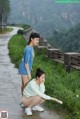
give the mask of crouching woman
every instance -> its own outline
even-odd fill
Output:
[[[45,91],[45,84],[44,86],[45,78],[45,72],[39,68],[36,70],[36,76],[34,77],[37,77],[29,82],[28,83],[23,92],[23,96],[22,100],[24,105],[25,105],[25,113],[28,115],[32,115],[32,110],[40,111],[44,111],[44,109],[39,105],[41,104],[46,100],[53,100],[61,104],[62,104],[62,101],[59,100],[55,98],[53,98],[49,96],[44,93]]]

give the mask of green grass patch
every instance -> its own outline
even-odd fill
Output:
[[[63,105],[57,104],[56,102],[50,101],[46,101],[45,105],[46,105],[51,109],[55,109],[59,111],[64,111],[64,109],[68,111],[70,115],[70,116],[66,114],[65,119],[80,119],[80,71],[73,70],[72,69],[70,73],[68,73],[64,70],[64,66],[61,64],[57,63],[46,57],[45,56],[45,52],[41,51],[43,53],[38,53],[35,48],[35,56],[33,66],[32,78],[33,77],[34,79],[36,70],[39,67],[45,71],[46,73],[46,79],[45,83],[46,87],[46,94],[51,95],[49,96],[55,97],[63,101]],[[11,59],[11,60],[15,65],[18,69],[21,60],[24,48],[26,46],[26,42],[22,36],[23,35],[14,35],[9,42],[9,52]]]
[[[15,35],[11,38],[11,39],[8,44],[9,51],[9,55],[10,55],[12,63],[14,63],[16,67],[18,67],[21,61],[24,48],[26,45],[27,44],[25,40],[22,35],[17,35],[19,34]]]
[[[4,34],[8,32],[10,32],[14,29],[12,28],[2,28],[4,29],[0,29],[0,34]]]
[[[13,24],[15,23],[11,24],[11,26],[15,26],[23,28],[25,30],[31,27],[30,25],[26,24]]]

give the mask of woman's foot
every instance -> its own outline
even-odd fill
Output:
[[[36,111],[40,111],[40,112],[44,111],[44,109],[38,105],[36,105],[32,107],[32,110]]]
[[[25,105],[21,102],[20,104],[21,108],[25,108]]]
[[[32,113],[31,108],[25,108],[25,113],[28,115],[32,115]]]

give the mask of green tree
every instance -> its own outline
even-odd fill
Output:
[[[2,26],[7,24],[7,20],[10,12],[10,4],[9,0],[0,0],[0,28],[2,31]]]
[[[55,45],[55,47],[60,48],[62,51],[67,52],[80,52],[80,23],[74,26],[68,30],[64,31],[58,31],[60,32],[54,31],[54,36],[51,37],[50,40],[49,39],[47,40],[51,42],[52,46]]]

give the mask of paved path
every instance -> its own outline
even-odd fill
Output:
[[[19,28],[14,28],[13,32],[8,33],[4,35],[0,35],[0,110],[4,110],[8,111],[9,117],[9,119],[63,119],[62,116],[54,111],[44,110],[46,111],[41,113],[39,112],[35,112],[34,111],[33,116],[26,116],[25,112],[24,114],[24,109],[21,109],[20,105],[21,97],[21,92],[20,88],[21,82],[21,78],[18,74],[18,70],[15,68],[14,67],[14,63],[13,65],[10,61],[9,55],[8,57],[9,50],[8,52],[7,44],[12,35],[16,34],[16,33],[18,29]]]

